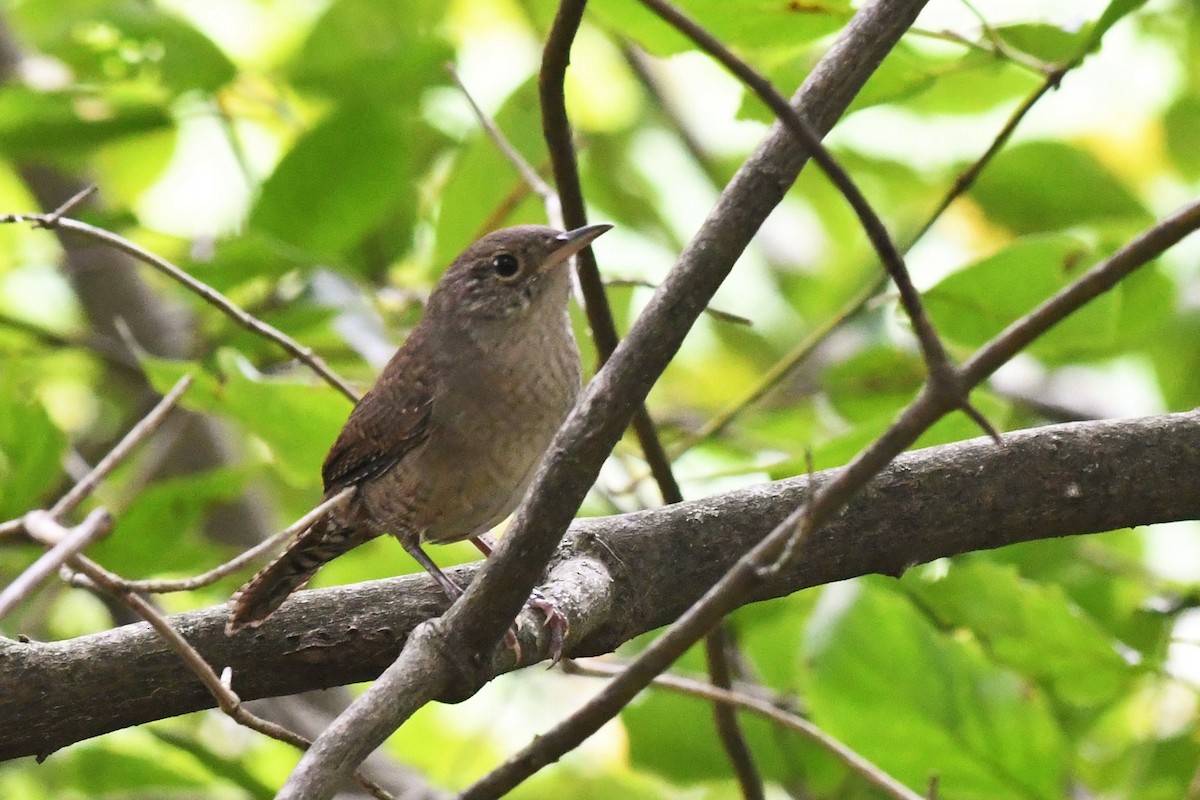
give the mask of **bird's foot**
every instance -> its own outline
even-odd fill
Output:
[[[512,651],[517,662],[520,662],[522,652],[518,636],[519,629],[515,620],[506,631],[504,640],[506,648]]]
[[[567,618],[550,599],[535,588],[526,604],[530,608],[541,612],[545,618],[542,627],[549,627],[550,637],[550,668],[561,660],[563,646],[569,630],[569,623]]]

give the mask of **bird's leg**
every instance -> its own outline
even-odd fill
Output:
[[[439,585],[452,603],[456,601],[464,591],[428,557],[416,542],[411,542],[401,539],[404,548],[430,575]],[[521,650],[514,623],[507,631],[505,637],[505,645],[514,652],[515,656],[519,661],[521,654]],[[485,552],[485,556],[490,552],[490,548]]]
[[[428,557],[416,542],[410,542],[401,537],[401,542],[404,548],[430,575],[439,585],[452,603],[462,595],[463,590],[450,578]]]
[[[526,603],[526,607],[542,612],[545,619],[542,627],[550,627],[550,645],[551,667],[561,660],[563,643],[569,630],[569,626],[567,618],[556,606],[551,600],[535,588]],[[481,552],[486,557],[490,556],[494,546],[494,542],[488,534],[480,534],[470,540]]]

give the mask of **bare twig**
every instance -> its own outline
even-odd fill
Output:
[[[88,184],[69,198],[57,208],[49,214],[45,216],[44,221],[38,226],[50,229],[56,226],[62,217],[96,192],[98,187],[94,184]]]
[[[808,720],[765,699],[744,692],[711,685],[685,677],[668,673],[656,675],[650,685],[711,701],[723,707],[742,709],[763,717],[800,734],[834,756],[848,768],[895,800],[924,800],[921,795],[908,788],[852,749]],[[618,677],[624,669],[593,660],[582,663],[576,660],[569,671],[576,674],[605,678]]]
[[[704,312],[718,321],[741,326],[753,326],[753,321],[746,317],[706,305]],[[632,278],[612,278],[604,280],[604,286],[617,288],[624,287],[636,287],[652,289],[659,288],[656,284],[648,280]]]
[[[103,459],[75,484],[49,511],[53,519],[60,520],[93,492],[102,480],[118,465],[124,460],[135,447],[157,429],[193,381],[192,376],[188,374],[181,377],[167,394],[105,455]],[[16,519],[0,524],[0,535],[12,534],[24,530],[23,519]]]
[[[180,378],[147,415],[142,418],[102,459],[91,471],[80,480],[49,510],[55,520],[60,520],[95,490],[108,474],[128,456],[132,449],[152,434],[161,424],[193,382],[193,375],[187,374]]]
[[[831,317],[814,329],[740,397],[708,421],[705,425],[676,445],[671,453],[673,459],[705,440],[724,431],[733,420],[750,406],[756,403],[806,359],[837,329],[864,308],[886,285],[889,279],[885,272],[854,295]],[[1040,99],[1060,84],[1065,74],[1080,64],[1081,58],[1077,57],[1066,64],[1047,73],[1043,81],[1011,114],[986,150],[956,178],[933,210],[903,248],[905,253],[926,235],[954,201],[970,189],[982,172],[1007,143],[1022,120]]]
[[[85,575],[91,583],[101,591],[126,605],[148,623],[169,644],[215,699],[221,711],[240,724],[262,734],[304,750],[311,744],[307,739],[281,726],[258,717],[246,710],[228,682],[220,677],[179,631],[175,629],[155,606],[139,595],[127,590],[125,580],[82,555],[75,554],[68,557],[67,562],[72,569]],[[48,512],[34,512],[25,517],[25,527],[30,536],[38,541],[48,544],[63,540],[71,535]],[[357,771],[354,776],[357,782],[380,800],[393,800],[391,795]]]
[[[556,192],[543,180],[541,176],[509,141],[495,123],[481,108],[470,93],[452,64],[447,64],[446,69],[467,100],[480,125],[500,151],[517,170],[526,185],[542,199],[551,225],[563,228],[561,204]]]
[[[582,18],[586,0],[564,0],[560,5],[544,48],[539,78],[539,95],[542,111],[543,129],[563,209],[564,227],[570,229],[588,224],[570,122],[566,111],[564,85],[571,48]],[[577,269],[585,310],[602,366],[611,356],[620,341],[593,251],[587,248],[576,256]],[[647,463],[664,499],[681,494],[669,461],[654,424],[644,405],[640,403],[633,416],[632,425]]]
[[[204,573],[190,578],[177,580],[138,580],[122,581],[123,590],[151,594],[160,594],[194,590],[210,585],[241,568],[290,538],[305,530],[345,503],[356,492],[356,487],[348,487],[320,504],[304,515],[291,525],[243,552],[234,558]]]
[[[56,212],[51,214],[14,214],[0,215],[0,224],[28,222],[43,228],[69,231],[89,237],[127,254],[156,269],[182,285],[247,329],[281,346],[284,350],[309,367],[323,379],[353,402],[357,402],[358,394],[353,388],[329,368],[319,356],[284,333],[244,311],[224,295],[166,260],[111,232],[80,221],[60,216]]]
[[[762,778],[756,765],[751,751],[738,722],[735,707],[725,702],[714,699],[712,711],[719,738],[733,768],[745,800],[764,800],[765,796]],[[723,621],[705,637],[706,664],[712,688],[728,692],[732,689],[729,649],[733,644],[727,621]]]
[[[80,524],[66,532],[66,536],[52,546],[0,593],[0,619],[4,618],[19,603],[31,594],[67,560],[110,532],[113,522],[111,515],[103,508],[96,508]],[[46,511],[33,511],[29,515],[45,515]],[[26,530],[29,523],[25,522]]]
[[[911,321],[935,390],[955,398],[958,405],[965,408],[969,401],[946,351],[923,307],[919,293],[912,281],[902,256],[879,217],[850,177],[821,142],[821,138],[768,80],[739,58],[707,31],[665,0],[640,0],[650,9],[723,65],[758,96],[776,115],[782,124],[805,145],[814,160],[851,206],[899,293],[901,304]],[[985,423],[984,430],[997,439],[994,429]],[[979,414],[973,414],[972,419],[983,419]]]

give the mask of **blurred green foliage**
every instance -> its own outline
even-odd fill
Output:
[[[269,0],[220,1],[27,0],[4,5],[0,22],[28,57],[0,89],[0,213],[31,211],[31,167],[98,181],[107,208],[94,219],[172,260],[319,353],[338,371],[365,387],[380,364],[370,345],[399,341],[446,262],[487,228],[545,219],[541,203],[473,120],[444,66],[451,61],[518,150],[547,176],[535,72],[554,4],[516,0]],[[1176,798],[1195,788],[1199,747],[1194,643],[1200,536],[1176,528],[1168,558],[1143,531],[1036,542],[917,568],[900,580],[873,577],[738,610],[731,619],[748,672],[887,771],[920,791],[936,775],[941,798]],[[1016,109],[1055,68],[1079,62],[910,254],[910,264],[950,350],[962,357],[1189,196],[1200,177],[1200,7],[1185,0],[1035,3],[976,2],[981,18],[945,0],[884,61],[828,141],[901,242],[907,242]],[[619,327],[629,326],[686,239],[770,121],[768,111],[633,0],[594,0],[573,56],[567,89],[591,216],[619,225],[597,248],[603,273],[635,284],[609,292]],[[198,474],[156,478],[154,448],[144,448],[97,496],[118,515],[117,531],[93,555],[128,578],[197,574],[235,552],[204,534],[212,506],[252,492],[282,525],[318,499],[320,460],[349,409],[344,398],[191,295],[147,272],[145,278],[191,332],[190,361],[140,356],[139,365],[160,392],[186,372],[197,378],[183,405],[227,423],[239,447],[230,464]],[[801,340],[878,278],[879,266],[854,217],[821,174],[808,169],[718,295],[715,307],[751,318],[750,329],[703,318],[650,398],[669,447],[741,397]],[[68,453],[99,453],[145,411],[112,379],[117,368],[93,342],[48,233],[0,225],[0,519],[49,505],[67,484]],[[1200,262],[1194,242],[1140,272],[1034,345],[1014,373],[976,392],[977,404],[999,428],[1029,427],[1065,417],[1184,410],[1200,404]],[[722,432],[682,454],[675,464],[689,498],[773,478],[843,463],[881,431],[919,389],[924,369],[887,293],[842,323],[835,334]],[[81,742],[41,763],[0,764],[0,798],[269,797],[297,757],[278,743],[236,736],[206,713]],[[739,797],[704,702],[652,689],[584,750],[523,786],[514,797]],[[462,787],[556,718],[595,684],[557,674],[507,677],[462,706],[426,708],[388,744],[390,752],[448,788]],[[686,0],[680,4],[790,94],[852,14],[851,4]],[[879,796],[818,746],[746,716],[747,737],[775,797],[870,798]],[[79,631],[81,591],[52,585],[4,621],[4,633],[57,639]],[[637,509],[657,497],[633,442],[623,442],[605,488],[584,513]],[[315,583],[353,581],[415,568],[390,542],[376,542],[325,570]],[[920,446],[972,437],[979,431],[959,414],[930,429]],[[31,545],[0,546],[0,584],[37,557]],[[172,609],[223,602],[237,578],[165,603]],[[699,674],[704,658],[694,651],[678,667]],[[472,556],[450,547],[435,554],[448,561]]]

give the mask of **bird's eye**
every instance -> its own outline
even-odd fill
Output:
[[[519,262],[513,255],[506,253],[501,253],[493,258],[491,264],[493,269],[498,276],[502,278],[510,278],[516,275],[519,270]]]

